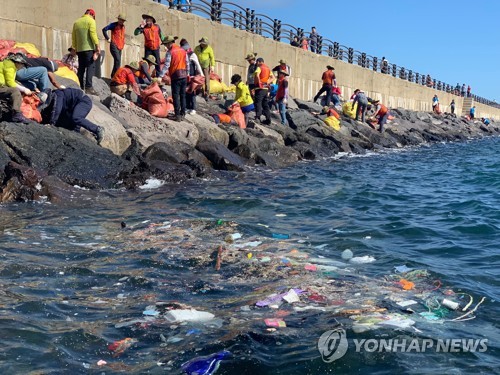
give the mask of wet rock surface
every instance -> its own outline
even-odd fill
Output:
[[[82,134],[48,125],[24,125],[5,122],[0,123],[0,201],[24,201],[46,196],[57,201],[69,196],[74,185],[93,189],[124,187],[137,188],[149,178],[153,177],[174,183],[179,183],[197,177],[211,177],[216,170],[241,172],[254,165],[269,168],[283,168],[302,160],[314,160],[331,157],[341,152],[361,154],[369,150],[413,146],[425,143],[451,142],[500,135],[498,122],[485,126],[479,120],[471,121],[448,114],[439,115],[396,108],[391,110],[394,117],[386,126],[383,134],[377,131],[377,127],[341,115],[341,129],[337,131],[323,123],[325,115],[317,115],[322,107],[318,104],[297,99],[291,100],[287,114],[288,126],[281,125],[278,114],[274,113],[272,125],[262,125],[251,113],[248,129],[241,129],[232,125],[215,125],[211,114],[224,112],[229,100],[206,100],[198,98],[197,114],[189,114],[182,123],[151,116],[148,112],[110,92],[105,81],[95,78],[94,85],[100,96],[92,96],[94,106],[88,118],[106,130],[100,147],[89,132],[82,130]],[[30,168],[39,178],[36,192],[27,180],[13,174],[11,161],[21,168]]]

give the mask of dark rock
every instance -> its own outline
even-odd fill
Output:
[[[218,170],[237,171],[244,171],[247,165],[247,161],[238,155],[229,150],[227,147],[220,143],[216,142],[200,142],[196,147],[212,164],[214,168]]]
[[[93,88],[97,93],[100,100],[100,101],[104,101],[111,96],[111,91],[108,83],[102,79],[94,76],[92,81],[93,87]]]
[[[302,132],[306,131],[309,126],[314,125],[319,125],[323,126],[324,124],[323,122],[311,114],[305,111],[291,111],[287,113],[287,120],[289,125],[292,129],[297,131]]]
[[[322,108],[323,107],[319,104],[307,101],[305,101],[298,99],[294,99],[296,104],[297,104],[298,108],[304,110],[308,111],[321,112]]]
[[[197,161],[199,163],[203,165],[207,168],[211,168],[211,163],[201,152],[184,143],[178,143],[168,144],[161,142],[152,145],[145,151],[143,155],[146,159],[163,161],[180,164],[189,160]]]
[[[147,160],[147,168],[151,173],[151,175],[161,180],[171,183],[177,183],[184,182],[195,177],[195,173],[193,171],[189,166],[181,164],[176,164],[164,161],[158,160]]]
[[[41,195],[40,193],[41,187],[40,183],[43,177],[43,174],[36,171],[32,168],[10,161],[5,168],[5,177],[6,183],[3,187],[0,194],[0,202],[24,202],[38,200]]]

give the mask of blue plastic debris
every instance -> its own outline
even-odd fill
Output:
[[[223,351],[204,357],[198,357],[191,360],[181,365],[182,370],[189,375],[210,375],[215,374],[219,367],[222,360],[227,358],[232,354],[228,351]]]
[[[287,234],[273,233],[272,234],[272,238],[279,239],[288,239],[291,237]]]

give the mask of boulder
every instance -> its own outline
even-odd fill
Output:
[[[151,175],[158,179],[171,183],[179,183],[184,182],[195,177],[196,175],[194,171],[187,165],[177,164],[159,160],[147,160],[147,169],[150,171]]]
[[[101,142],[101,146],[110,150],[116,155],[121,155],[126,151],[131,144],[131,140],[121,122],[114,116],[112,114],[107,107],[106,107],[97,100],[95,96],[91,96],[93,101],[93,107],[87,117],[88,120],[104,128],[105,129],[103,141]]]
[[[294,99],[296,104],[297,104],[298,108],[303,110],[317,112],[321,112],[323,107],[319,104],[313,102],[300,100],[301,99]]]
[[[214,168],[218,170],[237,171],[244,171],[247,165],[247,161],[238,155],[229,150],[227,147],[222,144],[217,142],[212,142],[204,141],[199,143],[196,147],[212,164]]]
[[[287,118],[289,126],[292,129],[299,132],[305,132],[309,126],[313,125],[317,125],[324,126],[324,122],[319,119],[308,112],[304,111],[291,111],[287,113]]]
[[[111,94],[111,91],[108,83],[102,79],[94,76],[92,81],[93,87],[93,89],[97,92],[99,100],[102,101],[106,100]]]
[[[229,135],[222,129],[212,120],[210,120],[198,114],[188,114],[188,120],[193,122],[198,130],[199,134],[199,138],[198,142],[207,141],[215,141],[221,143],[227,147],[229,142]]]
[[[151,145],[158,142],[172,143],[181,142],[191,145],[193,147],[198,143],[199,137],[199,132],[195,125],[187,121],[177,122],[152,116],[146,111],[138,107],[125,99],[113,94],[112,94],[105,104],[110,108],[111,112],[117,115],[121,120],[127,131],[135,136],[142,150],[146,149]]]
[[[180,164],[189,160],[194,160],[205,166],[207,168],[211,168],[211,163],[200,151],[184,143],[168,144],[161,142],[152,145],[143,153],[144,158],[151,160],[158,160],[167,162]]]
[[[265,137],[271,139],[278,144],[284,146],[285,144],[284,140],[281,134],[274,130],[272,128],[256,124],[258,125],[255,125],[254,131],[259,132]]]
[[[41,187],[40,183],[44,175],[32,168],[10,161],[5,168],[5,178],[6,182],[0,192],[0,202],[4,203],[13,202],[24,202],[38,200],[41,195]]]

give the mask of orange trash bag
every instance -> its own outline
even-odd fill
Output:
[[[142,105],[144,109],[147,109],[150,114],[156,117],[167,117],[168,113],[168,108],[167,103],[159,86],[156,81],[146,88],[141,92],[141,96],[143,103]]]
[[[203,86],[205,82],[205,77],[201,75],[196,75],[196,76],[190,78],[189,84],[186,90],[187,93],[191,93],[194,92]]]
[[[40,103],[40,99],[35,95],[31,95],[29,96],[23,96],[23,100],[21,106],[21,111],[23,115],[27,118],[35,121],[41,124],[42,118],[41,114],[37,108]]]
[[[241,129],[245,129],[246,127],[245,118],[240,105],[236,102],[229,107],[228,112],[232,119],[238,124]]]
[[[217,74],[213,72],[211,73],[210,74],[210,80],[213,80],[221,82],[222,80],[222,78]]]

